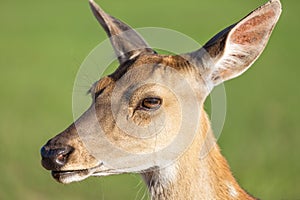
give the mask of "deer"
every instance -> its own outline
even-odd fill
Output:
[[[177,55],[171,55],[159,54],[152,48],[147,43],[138,32],[120,20],[106,13],[93,0],[89,0],[90,7],[94,15],[109,37],[119,63],[118,68],[111,74],[100,78],[90,89],[92,100],[91,106],[76,120],[70,126],[47,142],[41,149],[41,163],[44,168],[51,171],[52,177],[60,183],[67,184],[72,182],[81,181],[92,176],[105,176],[128,173],[139,173],[147,186],[151,199],[156,200],[211,199],[228,200],[250,200],[257,199],[249,194],[239,185],[234,177],[226,160],[222,155],[211,126],[209,118],[204,108],[204,102],[214,87],[240,75],[250,68],[262,53],[268,42],[272,32],[280,17],[282,8],[280,0],[271,0],[253,11],[238,22],[226,28],[217,34],[202,47],[188,53]],[[200,154],[204,149],[208,153],[200,159]],[[169,147],[172,141],[172,147],[170,151],[163,151]],[[147,131],[152,134],[147,136]]]

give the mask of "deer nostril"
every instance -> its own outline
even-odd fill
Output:
[[[65,163],[66,163],[69,156],[73,151],[73,150],[68,149],[68,150],[61,152],[56,157],[55,162],[60,165],[65,165]]]
[[[69,156],[74,150],[74,148],[70,146],[60,147],[53,147],[45,145],[45,146],[42,147],[41,151],[42,161],[42,165],[47,169],[52,170],[56,170],[65,165],[67,161]]]
[[[56,159],[56,162],[59,163],[64,163],[65,161],[65,156],[63,155],[58,155]]]

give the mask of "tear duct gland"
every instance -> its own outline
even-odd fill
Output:
[[[137,32],[121,21],[104,12],[96,3],[91,0],[90,5],[94,15],[109,37],[120,64],[116,71],[112,74],[99,80],[90,90],[94,99],[92,106],[75,122],[70,127],[47,142],[41,149],[42,164],[47,170],[51,170],[54,178],[61,183],[69,183],[75,181],[80,181],[90,176],[105,176],[113,174],[130,173],[141,173],[148,187],[152,199],[255,199],[241,188],[232,175],[226,160],[221,154],[217,145],[207,150],[208,154],[205,158],[199,159],[200,151],[206,148],[205,141],[216,142],[208,118],[203,108],[203,103],[213,87],[227,80],[237,77],[247,70],[262,53],[281,14],[281,4],[279,0],[272,0],[252,12],[240,21],[218,33],[201,48],[193,52],[180,55],[158,55],[144,40]],[[177,136],[181,121],[185,119],[181,111],[179,99],[183,102],[188,102],[195,97],[196,102],[190,105],[192,109],[199,111],[199,120],[191,121],[199,126],[193,134],[193,138],[189,145],[167,166],[162,166],[159,161],[155,166],[148,162],[143,163],[136,169],[128,167],[128,159],[113,154],[112,147],[103,143],[101,138],[96,138],[99,131],[96,127],[100,125],[107,140],[117,147],[133,153],[147,153],[158,147],[165,148]],[[118,120],[123,120],[125,129],[130,123],[141,129],[151,124],[161,125],[162,115],[164,120],[164,129],[154,138],[138,138],[128,134],[116,125]],[[182,82],[175,78],[174,74],[179,74],[190,87],[191,94],[184,90],[174,94],[167,89],[176,89]],[[146,85],[141,89],[136,89],[142,81],[156,80],[162,83],[168,82],[168,88],[156,83]],[[113,159],[121,159],[122,161],[118,168],[111,167],[107,162],[105,155]],[[102,158],[96,155],[93,151],[104,154]],[[114,89],[121,85],[120,89],[114,94]],[[113,98],[117,98],[115,104],[111,103]],[[88,140],[93,142],[86,146]],[[187,135],[191,132],[187,131]]]

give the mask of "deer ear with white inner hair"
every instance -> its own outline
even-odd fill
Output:
[[[156,52],[152,49],[149,46],[139,34],[133,29],[128,25],[104,12],[93,0],[90,0],[89,3],[94,15],[107,34],[110,39],[112,45],[114,49],[115,53],[118,58],[120,65],[131,59],[143,53],[146,54],[156,54]]]
[[[207,55],[205,58],[203,52],[205,51],[208,53],[209,57],[213,64],[212,66],[206,66],[204,75],[205,80],[215,86],[227,80],[237,77],[247,70],[256,60],[261,54],[266,46],[272,32],[281,14],[281,4],[279,0],[272,0],[260,7],[251,13],[239,22],[223,30],[206,43],[203,48],[188,54],[189,58],[197,62],[197,60],[202,63],[206,63]]]

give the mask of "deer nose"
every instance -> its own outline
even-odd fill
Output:
[[[52,145],[47,145],[49,142],[41,148],[42,163],[43,167],[47,169],[48,170],[58,170],[65,165],[67,161],[69,156],[74,150],[74,148],[68,145],[64,146],[56,147],[50,146]]]

